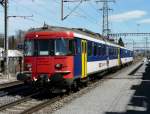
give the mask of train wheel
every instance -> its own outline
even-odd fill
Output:
[[[75,92],[79,91],[79,87],[77,83],[77,81],[74,81],[72,85],[72,91]]]
[[[88,86],[88,81],[87,81],[83,83],[83,86],[86,87]]]

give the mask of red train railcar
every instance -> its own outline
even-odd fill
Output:
[[[72,32],[64,32],[44,31],[41,31],[37,32],[29,32],[25,35],[24,48],[24,74],[18,76],[18,80],[30,81],[42,84],[47,82],[51,82],[48,84],[51,84],[56,87],[57,85],[60,86],[67,86],[72,84],[74,76],[73,54],[75,53],[74,44],[75,46],[74,37],[74,36]]]

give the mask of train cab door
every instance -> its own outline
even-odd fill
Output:
[[[87,77],[87,41],[85,40],[81,40],[81,55],[82,65],[82,69],[81,71],[82,73],[81,72],[82,76],[81,77],[82,79]]]
[[[110,58],[109,52],[109,48],[110,47],[106,46],[106,64],[108,69],[109,67],[109,56]]]
[[[121,59],[120,52],[120,48],[118,46],[118,66],[121,66]]]

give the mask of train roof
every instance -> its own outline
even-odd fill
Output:
[[[37,28],[32,28],[27,32],[32,32],[43,31],[58,32],[65,32],[63,31],[67,32],[65,31],[72,32],[79,33],[87,36],[99,39],[103,40],[107,40],[103,38],[102,35],[98,34],[100,33],[95,33],[87,29],[83,28],[72,28],[62,27],[54,26],[44,25],[43,27]]]
[[[96,33],[84,28],[71,28],[65,27],[51,26],[44,24],[44,26],[42,27],[37,28],[33,28],[29,29],[28,33],[29,32],[39,32],[37,31],[41,32],[39,31],[52,32],[73,32],[79,35],[80,34],[84,36],[89,36],[87,37],[92,38],[98,41],[99,40],[106,43],[106,44],[119,47],[125,49],[127,48],[120,46],[114,42],[112,41],[111,41],[105,37],[98,33]]]

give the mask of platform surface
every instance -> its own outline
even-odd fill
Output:
[[[144,113],[150,114],[149,112],[150,105],[149,107],[150,99],[150,66],[146,63],[143,64],[137,71],[137,72],[132,75],[128,75],[131,71],[135,69],[141,63],[137,63],[135,64],[130,66],[122,71],[117,71],[119,72],[112,74],[116,76],[105,81],[99,86],[87,93],[67,104],[65,106],[58,110],[53,113],[55,114],[140,114]]]

